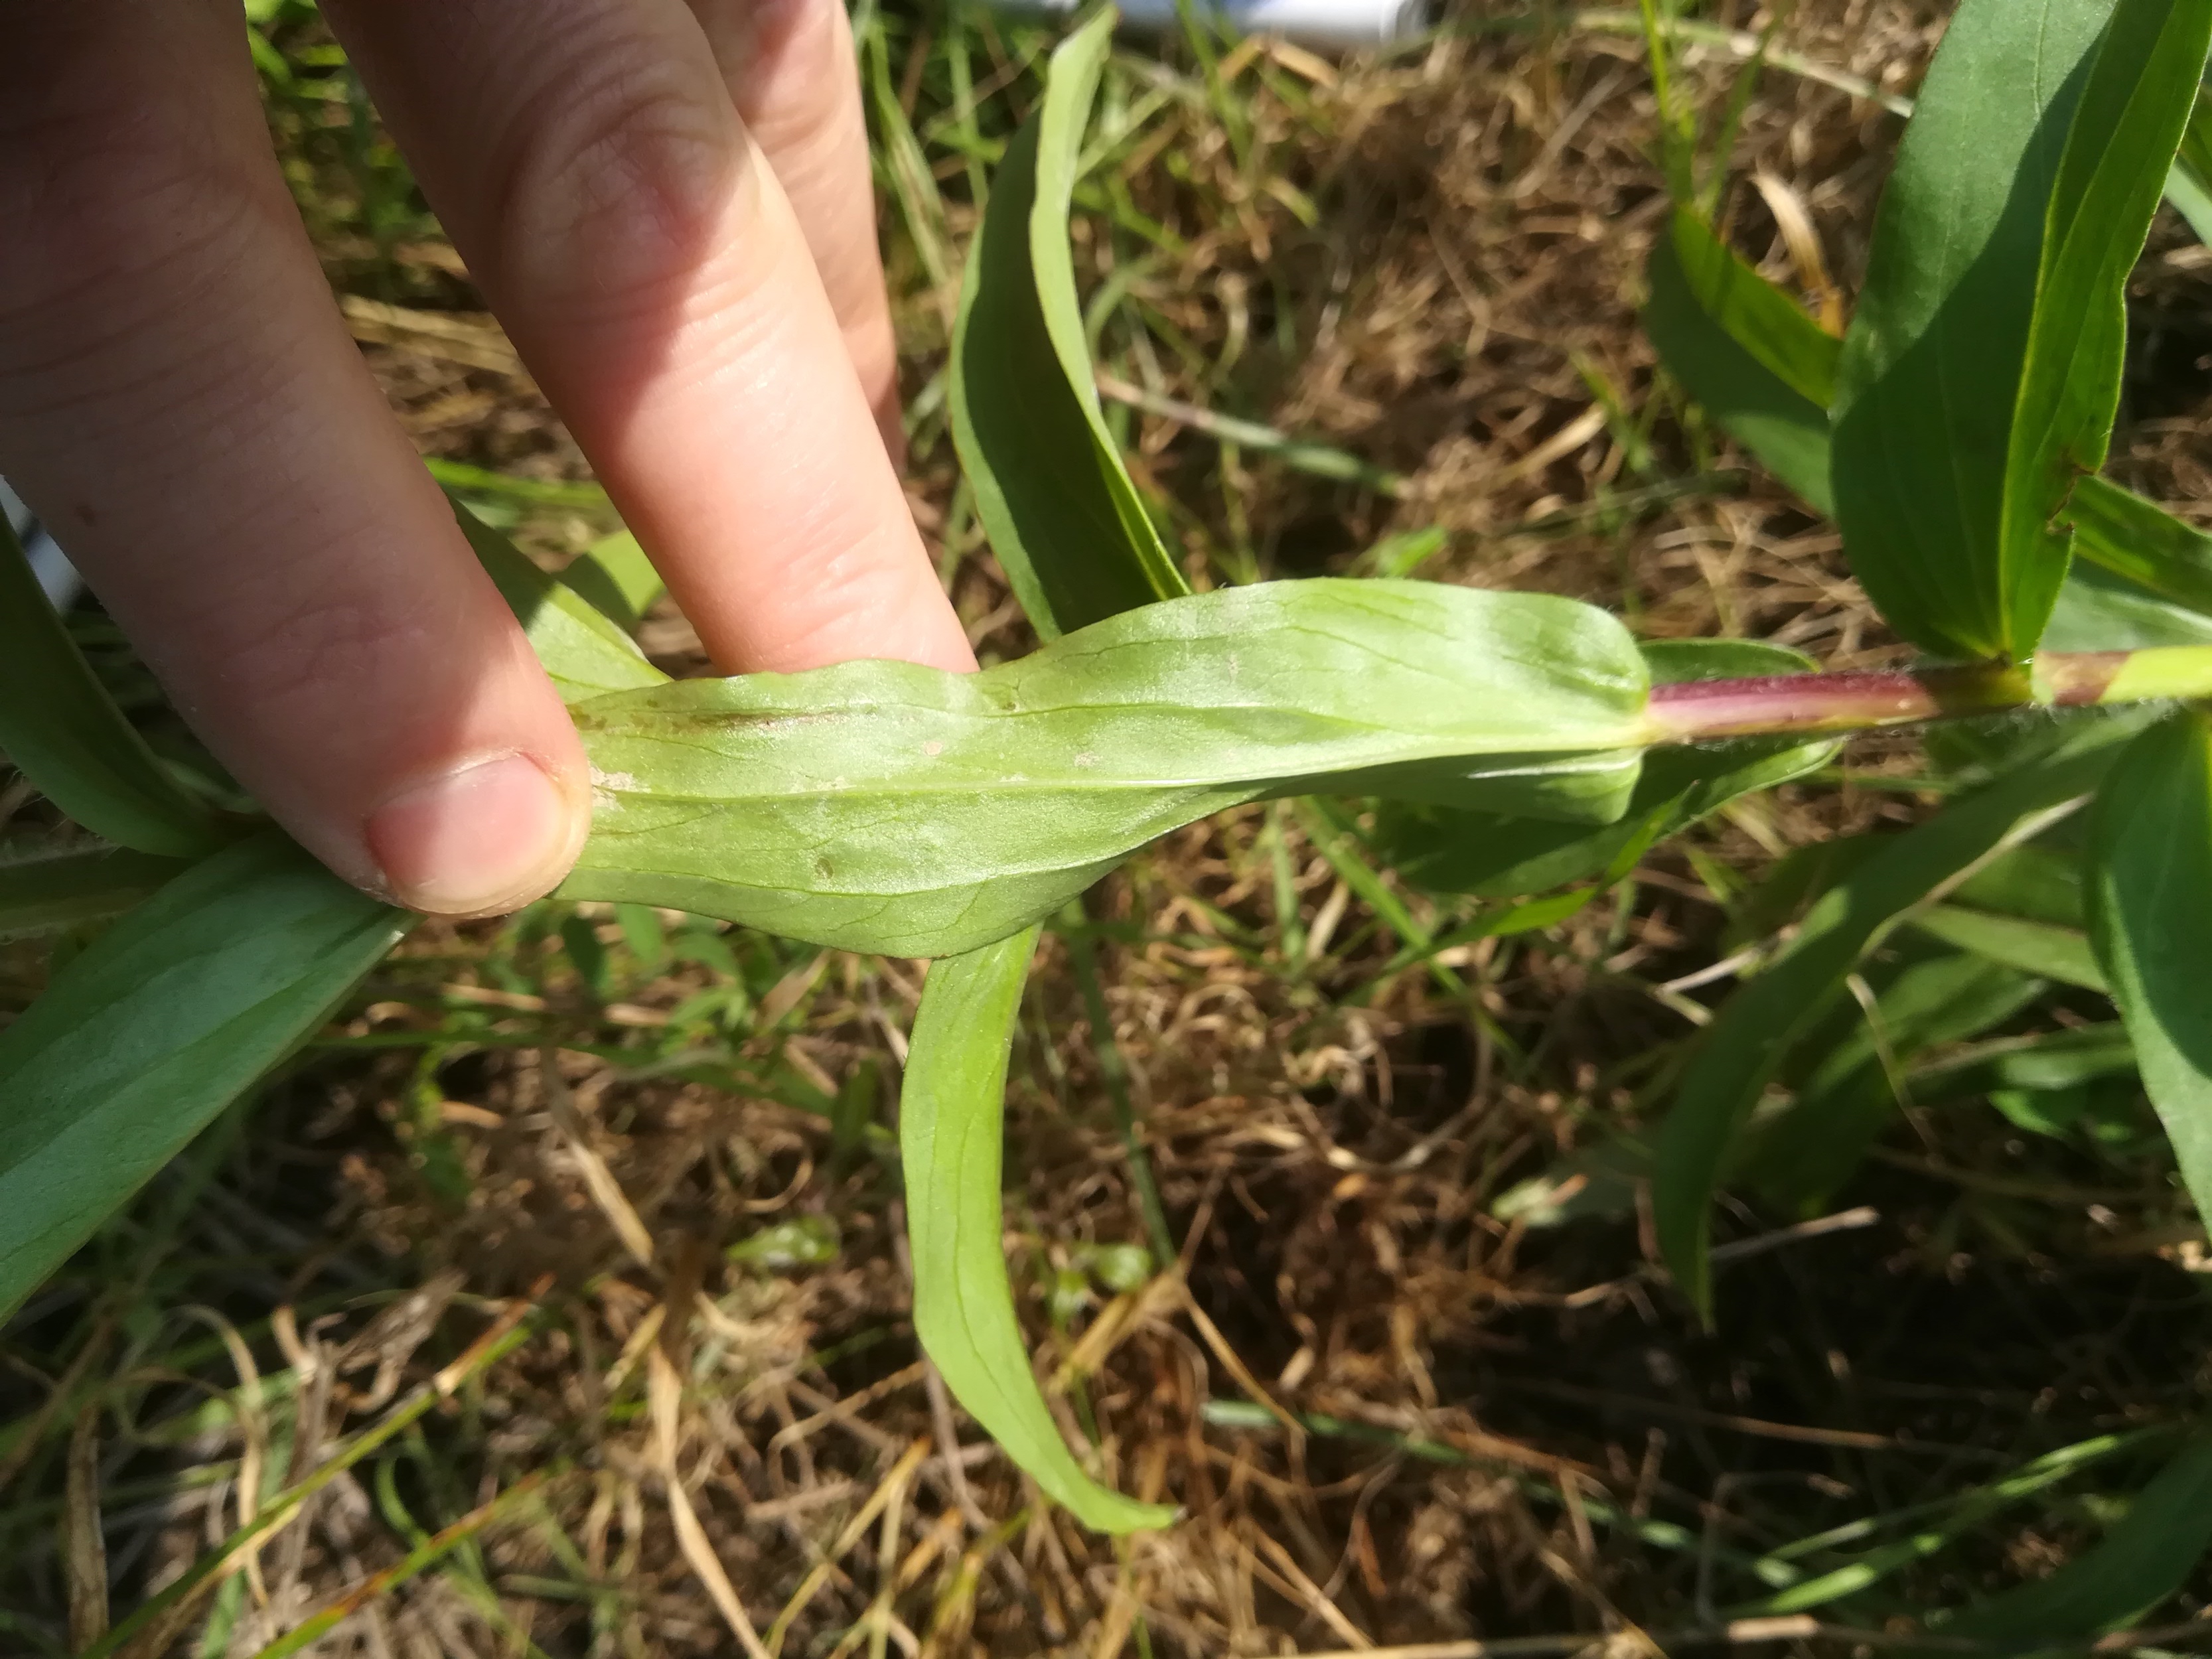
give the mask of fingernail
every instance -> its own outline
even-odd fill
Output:
[[[507,912],[543,894],[563,875],[582,837],[582,811],[537,763],[516,753],[469,763],[386,800],[368,819],[366,836],[393,898],[409,908],[436,915],[466,916]]]

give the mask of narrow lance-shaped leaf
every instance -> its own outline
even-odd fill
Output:
[[[1792,1048],[1832,1006],[1860,957],[1914,908],[2001,846],[2025,819],[2093,789],[2132,728],[2126,721],[2106,720],[2069,733],[2051,756],[2027,764],[1869,854],[1817,901],[1787,951],[1732,997],[1704,1033],[1659,1136],[1653,1199],[1660,1249],[1680,1284],[1705,1318],[1712,1315],[1708,1209],[1739,1133]]]
[[[1665,366],[1704,409],[1772,472],[1820,511],[1832,512],[1830,433],[1827,415],[1771,368],[1764,356],[1816,353],[1828,337],[1771,283],[1769,301],[1732,307],[1725,322],[1705,307],[1682,272],[1674,239],[1661,239],[1652,255],[1645,327]],[[2077,477],[2057,519],[2075,532],[2074,564],[2045,629],[2042,643],[2047,649],[2076,652],[2212,642],[2212,538],[2101,476]],[[1795,342],[1756,353],[1753,329],[1794,331]],[[1765,281],[1739,261],[1729,279],[1734,286]]]
[[[1969,1641],[1995,1656],[2031,1654],[2074,1645],[2136,1624],[2183,1587],[2212,1543],[2212,1437],[2200,1437],[2188,1443],[2138,1495],[2097,1546],[2047,1576],[1949,1614],[1929,1619],[1931,1632],[1947,1639]]]
[[[915,1018],[901,1100],[901,1138],[915,1291],[914,1314],[917,1335],[957,1399],[1044,1491],[1089,1527],[1112,1534],[1165,1526],[1174,1512],[1121,1497],[1093,1481],[1074,1460],[1037,1388],[1017,1321],[1004,1253],[1001,1194],[1004,1093],[1012,1030],[1037,933],[1031,928],[988,946],[932,964]]]
[[[599,540],[561,570],[557,580],[581,597],[627,634],[635,634],[647,611],[665,590],[665,584],[633,533],[625,530]]]
[[[414,918],[376,902],[331,876],[300,848],[271,830],[201,861],[118,922],[55,975],[45,994],[0,1036],[0,1321],[70,1255],[95,1228],[223,1108],[285,1057],[408,929]]]
[[[37,854],[0,861],[0,941],[43,935],[120,915],[189,867],[188,861],[121,848],[98,847]]]
[[[142,852],[174,857],[193,857],[220,845],[223,838],[215,811],[170,775],[112,700],[48,602],[4,514],[0,514],[0,750],[64,814],[97,836]]]
[[[1603,611],[1565,599],[1399,581],[1316,580],[1234,589],[1147,606],[975,675],[878,660],[799,674],[687,682],[588,701],[573,709],[598,776],[593,831],[565,896],[672,905],[838,946],[914,957],[971,950],[1042,918],[1155,836],[1243,800],[1326,787],[1598,821],[1619,815],[1636,777],[1647,673],[1632,639]]]
[[[2063,568],[2010,570],[2002,542],[2016,393],[2035,330],[2060,324],[2039,318],[2037,295],[2049,205],[2081,81],[2113,0],[1962,0],[1931,66],[1879,210],[1866,279],[1839,368],[1834,433],[1833,491],[1851,565],[1884,617],[1904,635],[1938,654],[1975,657],[2027,654],[2039,637]]]
[[[2212,246],[2212,88],[2201,87],[2192,114],[2166,184],[2166,198],[2185,220],[2200,241]]]
[[[1188,591],[1151,522],[1105,427],[1092,376],[1067,244],[1067,219],[1082,135],[1109,44],[1115,15],[1108,9],[1076,33],[1054,53],[1042,104],[1014,136],[993,179],[990,201],[970,252],[952,345],[949,396],[956,446],[991,544],[1033,625],[1048,640],[1124,611]]]
[[[2079,477],[2095,475],[2104,464],[2120,397],[2126,335],[2125,284],[2142,248],[2172,162],[2195,104],[2212,37],[2212,0],[2117,0],[2075,112],[2051,199],[2033,313],[2007,459],[1997,580],[2013,628],[2002,644],[2014,655],[2033,650],[2065,574],[2073,538],[2063,523],[2053,523]]]
[[[1679,210],[1673,215],[1668,238],[1688,289],[1703,311],[1764,367],[1805,401],[1824,411],[1833,403],[1843,341],[1823,330],[1792,298],[1765,279],[1696,215]]]
[[[448,495],[455,516],[473,551],[521,623],[531,645],[564,701],[571,702],[606,693],[668,684],[668,677],[647,661],[627,632],[573,588],[541,569],[497,531],[483,522],[459,499]]]
[[[1678,211],[1674,222],[1690,230],[1656,240],[1647,271],[1650,294],[1644,315],[1646,330],[1665,367],[1703,408],[1783,482],[1821,513],[1832,513],[1829,428],[1826,400],[1816,401],[1777,373],[1765,357],[1807,357],[1821,349],[1814,342],[1827,342],[1830,391],[1838,345],[1777,289],[1769,289],[1775,304],[1738,307],[1727,322],[1702,300],[1686,271],[1679,245],[1685,234],[1713,241],[1704,227]],[[1754,325],[1788,331],[1792,337],[1762,354],[1741,332]],[[1731,268],[1734,288],[1765,280],[1740,263]]]
[[[2181,1174],[2202,1214],[2212,1217],[2212,998],[2207,998],[2207,916],[2212,915],[2212,724],[2201,714],[2187,711],[2138,737],[2101,787],[2093,823],[2093,933],[2097,952],[2136,1048],[2145,1088],[2172,1142]]]

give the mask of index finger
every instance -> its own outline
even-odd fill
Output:
[[[474,275],[717,661],[726,669],[792,670],[865,655],[968,668],[974,658],[923,548],[795,213],[737,112],[706,32],[681,0],[331,0],[325,6]]]

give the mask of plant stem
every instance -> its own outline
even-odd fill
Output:
[[[1648,742],[1678,744],[1748,736],[1838,733],[2017,710],[2117,705],[2179,698],[2212,697],[2212,647],[2176,647],[2124,652],[2045,653],[2027,665],[1995,663],[1912,671],[1790,675],[1681,683],[1654,687],[1647,714]]]

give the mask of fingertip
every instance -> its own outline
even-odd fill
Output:
[[[561,882],[580,853],[589,828],[590,802],[588,789],[533,755],[509,752],[472,758],[402,787],[369,813],[363,834],[388,897],[410,909],[459,919],[505,914],[543,896]]]

